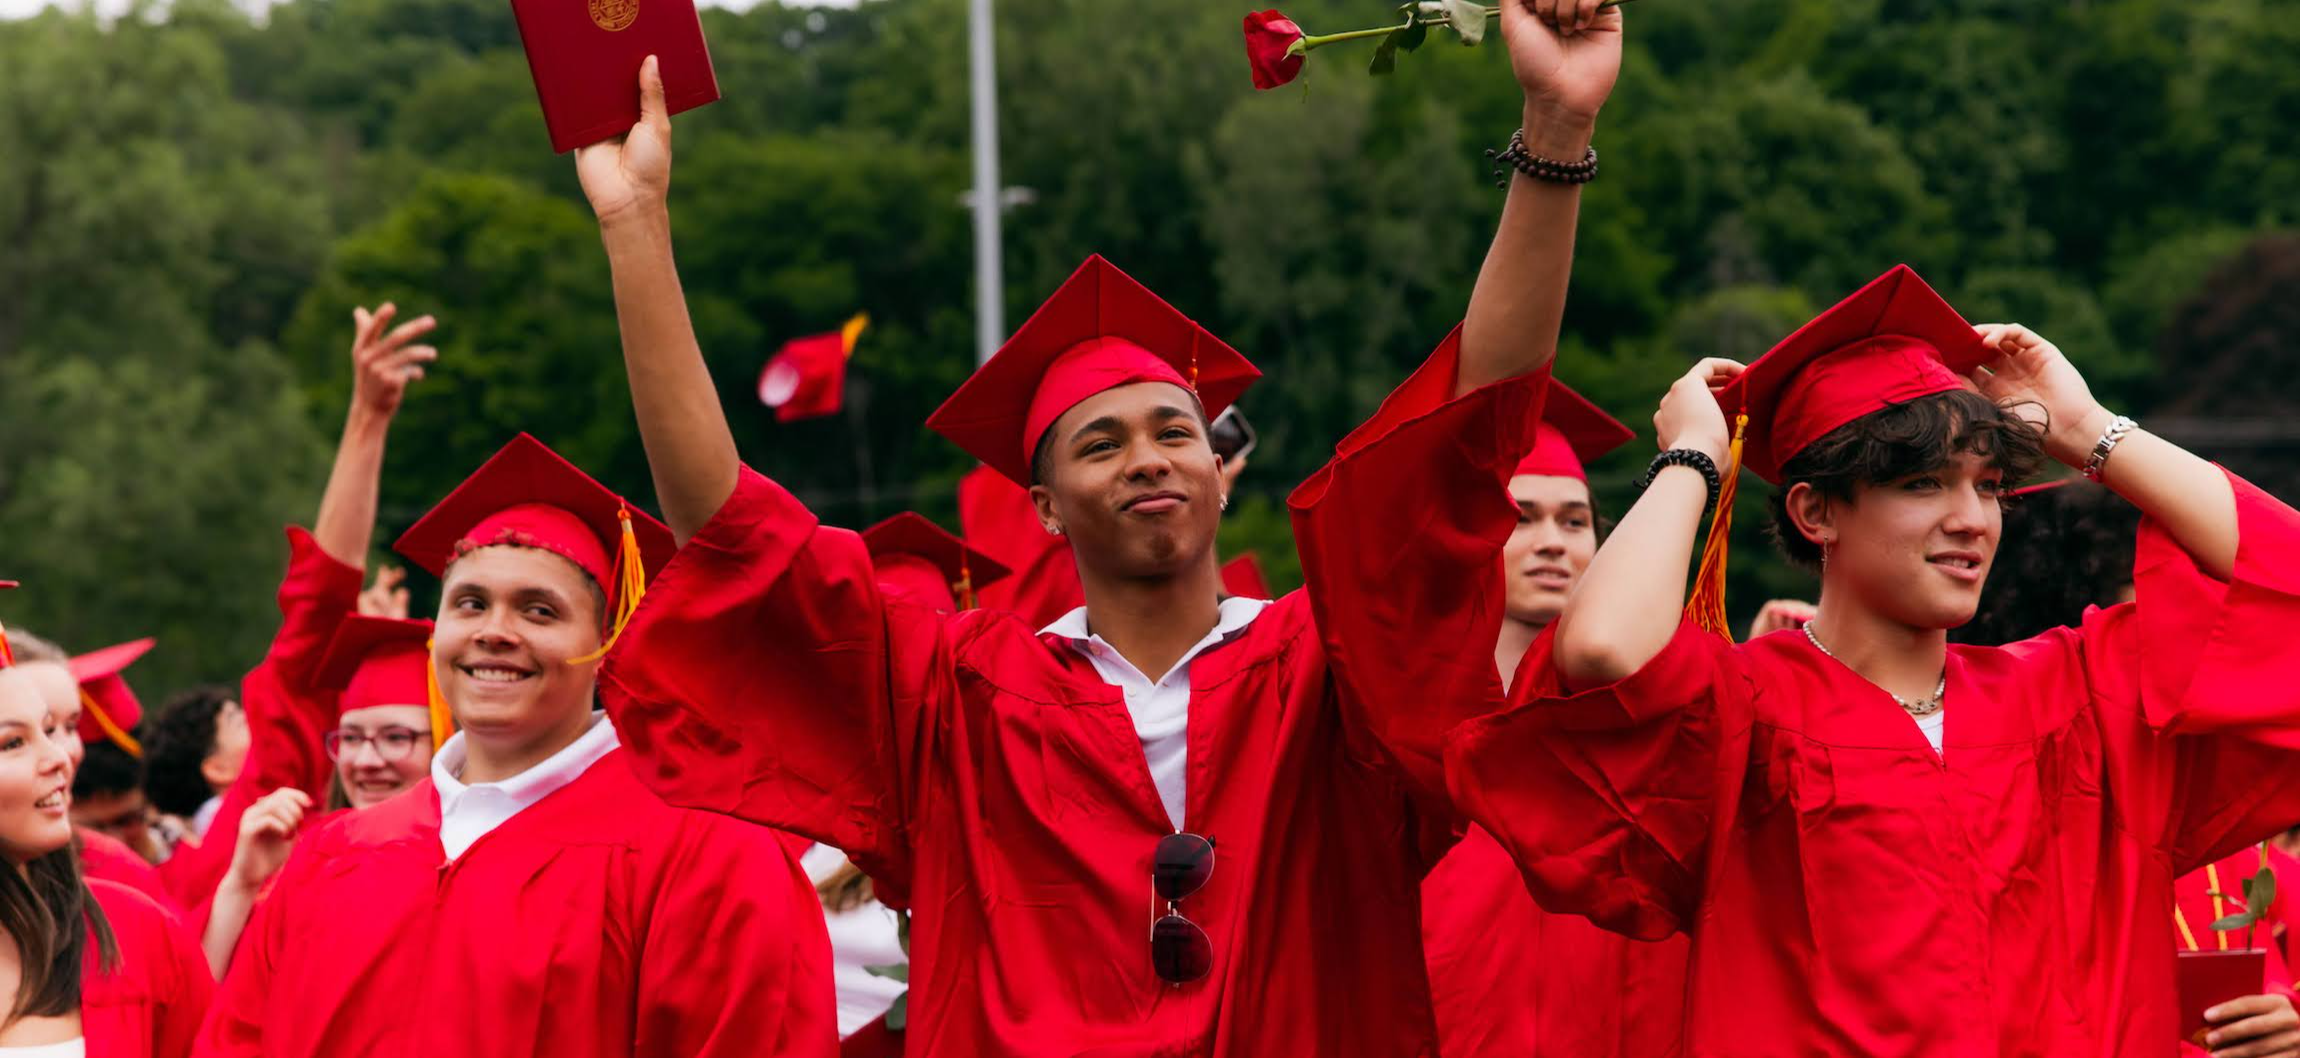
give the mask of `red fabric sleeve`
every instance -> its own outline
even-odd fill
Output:
[[[911,869],[908,829],[924,759],[931,753],[953,695],[943,617],[919,607],[888,603],[879,593],[868,554],[856,533],[820,526],[810,511],[779,486],[745,467],[728,502],[659,574],[600,676],[604,700],[641,779],[671,804],[733,815],[837,846],[882,885],[907,893]]]
[[[1518,518],[1506,487],[1516,464],[1531,447],[1549,377],[1547,369],[1491,385],[1455,400],[1460,334],[1458,326],[1368,421],[1341,441],[1334,458],[1295,490],[1288,500],[1307,590],[1355,754],[1398,765],[1427,824],[1425,853],[1433,864],[1456,830],[1446,794],[1442,754],[1444,734],[1461,721],[1495,712],[1502,704],[1502,685],[1488,651],[1466,646],[1492,644],[1498,636],[1505,595],[1500,553]]]
[[[160,867],[161,876],[173,898],[188,909],[201,909],[228,872],[242,815],[258,798],[282,787],[296,787],[323,804],[333,770],[322,749],[322,736],[335,722],[335,697],[312,686],[328,645],[344,620],[356,612],[363,571],[328,556],[308,531],[292,526],[287,532],[290,554],[288,569],[277,595],[283,621],[263,660],[241,682],[241,702],[249,724],[250,745],[242,770],[223,796],[219,810],[199,845],[181,851]]]
[[[2229,581],[2208,577],[2159,524],[2144,520],[2135,549],[2135,602],[2089,613],[2075,637],[2092,694],[2109,709],[2136,709],[2150,738],[2104,742],[2126,792],[2147,791],[2148,803],[2126,806],[2127,826],[2157,839],[2180,873],[2194,870],[2300,821],[2300,659],[2300,534],[2300,514],[2232,473],[2228,475],[2237,502],[2238,550]]]
[[[1446,759],[1455,802],[1508,849],[1543,908],[1582,915],[1617,933],[1652,942],[1689,927],[1697,905],[1718,790],[1739,789],[1725,769],[1745,766],[1752,688],[1738,652],[1725,641],[1686,622],[1659,655],[1621,682],[1566,694],[1554,666],[1552,633],[1546,630],[1530,648],[1508,711],[1464,724],[1450,736]]]
[[[169,915],[161,925],[160,936],[152,948],[155,955],[154,979],[159,998],[154,1029],[153,1056],[190,1056],[196,1039],[212,999],[214,983],[202,948],[184,923]]]
[[[655,897],[638,975],[634,1054],[693,1056],[813,1056],[837,1054],[837,1025],[829,943],[816,893],[773,831],[736,820],[689,813],[693,817],[665,869],[666,886]]]
[[[293,939],[288,935],[286,909],[297,900],[308,879],[326,858],[314,852],[309,842],[299,841],[285,864],[255,904],[203,1022],[192,1054],[203,1056],[259,1056],[271,1054],[262,1036],[270,1004],[295,1002],[293,995],[275,995],[276,981],[273,969],[279,956],[292,942],[313,943],[318,939]]]

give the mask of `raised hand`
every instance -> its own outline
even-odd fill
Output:
[[[364,616],[380,617],[404,620],[409,617],[409,591],[404,585],[405,575],[403,567],[385,565],[378,568],[372,583],[357,597],[357,612]]]
[[[391,328],[398,311],[394,304],[386,303],[373,312],[358,306],[354,311],[355,333],[351,353],[354,369],[353,412],[369,412],[387,419],[397,412],[409,383],[424,377],[424,364],[437,360],[438,352],[434,346],[408,343],[436,328],[436,318],[427,315]]]
[[[1575,131],[1584,139],[1615,83],[1619,71],[1622,46],[1622,16],[1618,7],[1599,9],[1599,0],[1503,0],[1500,15],[1502,32],[1508,46],[1512,67],[1526,97],[1528,145],[1548,157],[1544,145],[1536,140],[1537,131],[1552,127]]]
[[[1997,355],[1967,377],[1982,394],[1998,404],[2011,404],[2046,430],[2047,451],[2057,460],[2081,468],[2112,416],[2092,395],[2082,375],[2056,346],[2019,324],[1983,324],[1974,329]]]
[[[1722,473],[1729,452],[1731,434],[1723,411],[1715,397],[1715,391],[1746,370],[1743,365],[1729,358],[1704,358],[1674,383],[1663,399],[1654,417],[1658,445],[1661,450],[1690,449],[1711,456]]]
[[[1746,638],[1752,640],[1776,631],[1797,629],[1813,620],[1817,615],[1817,608],[1811,603],[1798,600],[1777,599],[1767,602],[1752,620]]]
[[[627,219],[649,215],[661,210],[667,197],[671,165],[671,127],[657,58],[651,55],[642,64],[638,82],[642,116],[628,133],[576,150],[575,159],[579,181],[602,226]]]
[[[303,792],[292,788],[281,788],[256,801],[243,814],[230,871],[232,883],[252,893],[259,890],[283,865],[292,849],[295,837],[313,800]]]

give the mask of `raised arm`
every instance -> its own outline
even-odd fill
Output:
[[[2141,429],[2123,436],[2104,465],[2101,481],[2161,526],[2210,576],[2224,581],[2231,576],[2238,549],[2238,517],[2234,491],[2226,475],[2206,461],[2171,442]],[[1992,401],[2029,403],[2045,413],[2048,453],[2063,463],[2082,470],[2114,416],[2094,399],[2081,375],[2056,346],[2018,324],[1989,324],[1975,328],[2000,355],[1973,375],[1973,381]]]
[[[398,307],[388,302],[372,313],[362,306],[354,309],[355,332],[352,347],[354,385],[344,428],[314,527],[315,540],[329,556],[349,567],[363,568],[376,519],[379,484],[388,431],[410,383],[424,376],[424,365],[437,359],[436,348],[411,342],[435,328],[436,318],[426,315],[393,327]]]
[[[577,173],[597,216],[610,265],[617,312],[636,417],[665,519],[681,544],[692,538],[735,491],[739,456],[693,330],[673,258],[667,202],[671,163],[671,131],[657,59],[649,56],[640,72],[641,119],[625,136],[576,150]]]
[[[1499,380],[1540,369],[1554,358],[1570,273],[1580,196],[1580,185],[1547,182],[1513,172],[1498,230],[1474,288],[1462,334],[1457,396]],[[1501,26],[1524,97],[1523,132],[1527,151],[1539,157],[1563,163],[1580,163],[1589,146],[1598,110],[1614,85],[1620,63],[1622,17],[1618,8],[1598,10],[1596,0],[1502,0]]]
[[[1555,666],[1571,687],[1582,688],[1623,680],[1660,654],[1678,630],[1692,558],[1696,552],[1708,499],[1706,479],[1693,468],[1679,465],[1664,468],[1600,547],[1556,624]],[[1708,357],[1674,383],[1654,417],[1660,450],[1689,449],[1707,454],[1721,470],[1726,466],[1730,436],[1713,392],[1743,370],[1736,361]]]

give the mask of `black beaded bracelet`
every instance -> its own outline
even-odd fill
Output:
[[[1634,486],[1641,493],[1649,487],[1663,469],[1670,466],[1687,466],[1700,472],[1706,481],[1708,489],[1708,500],[1704,510],[1705,515],[1716,505],[1721,489],[1721,477],[1713,459],[1705,453],[1696,450],[1679,448],[1662,452],[1651,462],[1645,474],[1635,481]]]
[[[1496,178],[1496,187],[1506,187],[1508,183],[1507,171],[1512,168],[1530,177],[1547,182],[1577,185],[1590,182],[1597,175],[1597,154],[1593,145],[1587,148],[1582,159],[1572,163],[1556,161],[1533,154],[1527,149],[1521,127],[1512,136],[1507,146],[1499,151],[1488,149],[1485,155],[1496,164],[1491,174]]]

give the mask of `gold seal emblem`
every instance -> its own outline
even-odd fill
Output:
[[[593,22],[602,29],[611,32],[619,31],[627,28],[635,22],[639,9],[639,0],[588,0],[588,13]]]

